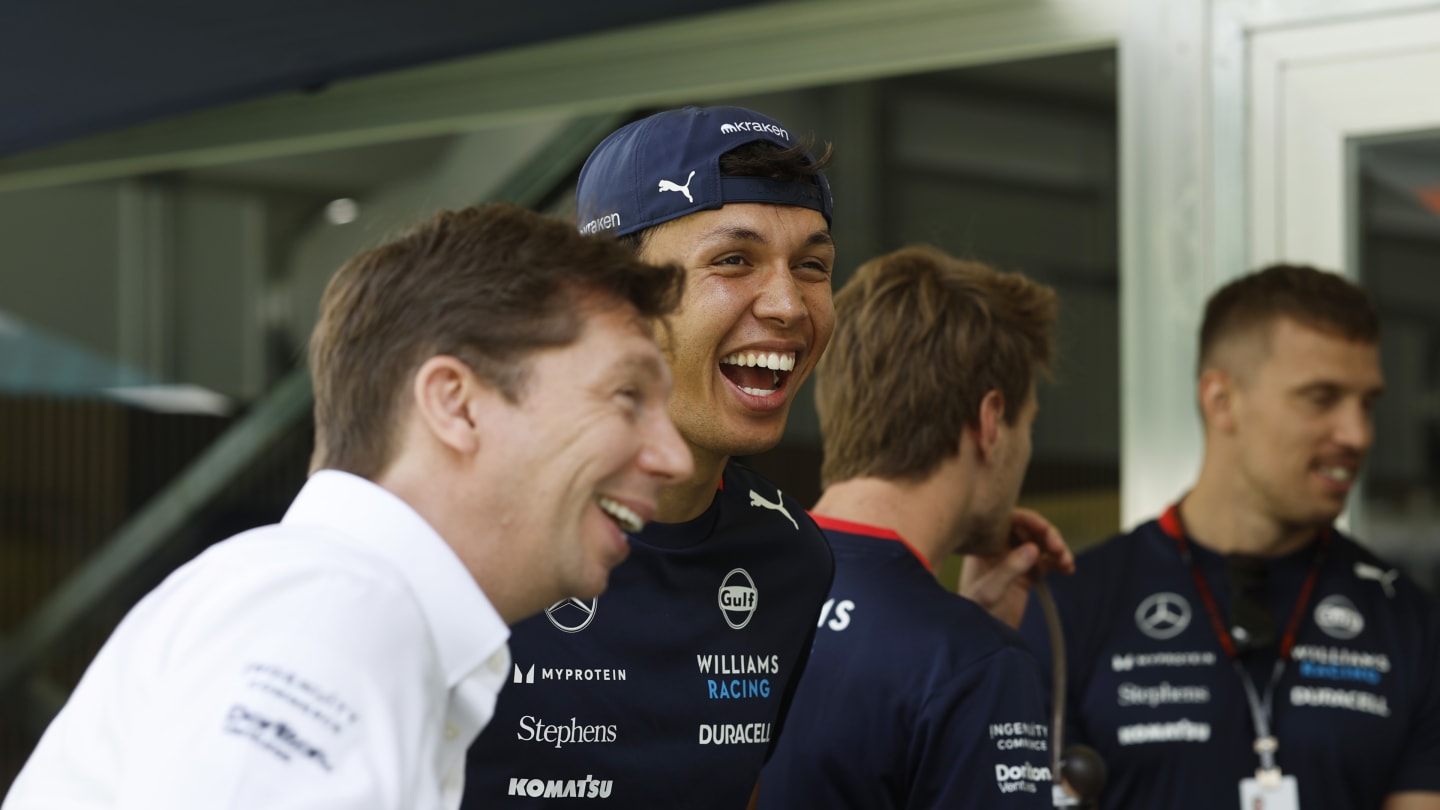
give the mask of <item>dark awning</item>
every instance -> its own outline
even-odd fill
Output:
[[[541,0],[537,2],[462,2],[455,0],[247,0],[243,2],[208,2],[204,0],[13,0],[0,5],[0,156],[195,110],[282,92],[318,89],[334,81],[533,43],[752,4],[761,0]],[[698,49],[720,43],[696,43]]]

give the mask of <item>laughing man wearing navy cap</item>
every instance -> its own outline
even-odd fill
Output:
[[[564,601],[513,629],[513,678],[497,704],[495,719],[469,751],[466,806],[527,808],[588,798],[634,808],[745,807],[800,675],[834,571],[830,548],[801,505],[731,458],[770,449],[780,441],[795,394],[817,362],[835,324],[830,285],[835,249],[830,233],[831,193],[821,165],[783,124],[738,106],[666,111],[629,125],[602,141],[582,169],[577,192],[577,223],[582,233],[609,234],[631,244],[643,259],[680,264],[688,274],[680,310],[657,332],[676,381],[669,411],[694,458],[694,476],[662,491],[657,520],[631,536],[632,554],[614,573],[604,597]]]

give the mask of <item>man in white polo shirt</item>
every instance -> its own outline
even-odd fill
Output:
[[[666,414],[670,376],[649,325],[675,308],[684,279],[677,268],[645,265],[617,242],[580,237],[571,226],[508,205],[444,212],[407,235],[347,262],[326,290],[309,354],[315,390],[315,471],[281,522],[224,540],[172,575],[133,609],[108,641],[12,786],[3,810],[38,808],[350,807],[455,809],[460,801],[466,748],[488,721],[510,668],[507,626],[565,597],[593,598],[629,549],[624,531],[636,531],[654,514],[659,486],[689,476],[692,458]]]

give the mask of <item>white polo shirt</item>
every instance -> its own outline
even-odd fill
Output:
[[[508,628],[453,551],[421,517],[398,497],[362,478],[331,470],[312,475],[280,524],[249,531],[216,545],[170,576],[129,613],[103,647],[13,785],[2,810],[105,808],[148,810],[208,808],[458,808],[467,748],[490,718],[509,669]]]

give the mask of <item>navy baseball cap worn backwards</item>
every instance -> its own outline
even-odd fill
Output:
[[[727,106],[699,108],[693,106],[656,114],[616,130],[596,147],[581,170],[577,187],[577,224],[582,234],[607,233],[621,237],[699,211],[719,208],[728,203],[761,203],[800,206],[820,212],[830,224],[833,204],[830,187],[822,172],[804,181],[753,176],[721,177],[719,157],[744,144],[763,140],[787,149],[796,145],[793,135],[775,120],[746,108]]]

